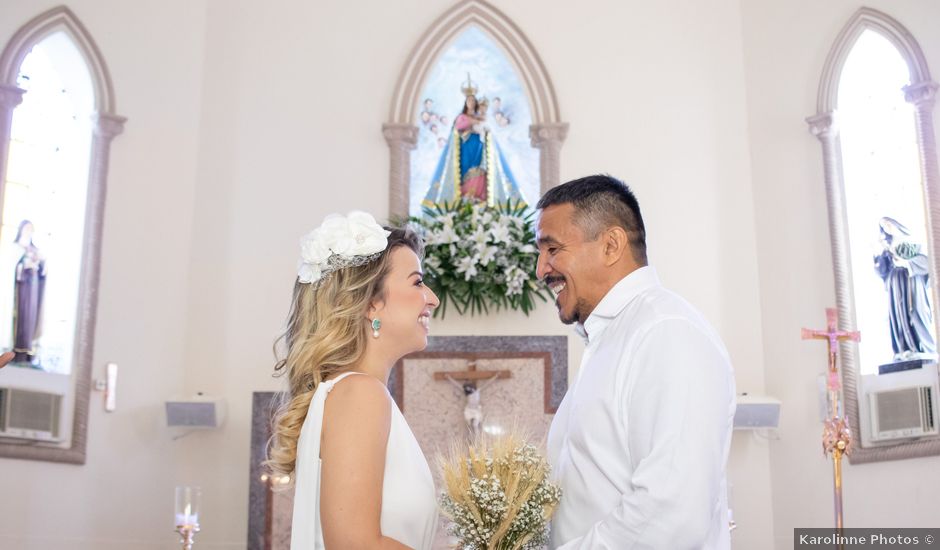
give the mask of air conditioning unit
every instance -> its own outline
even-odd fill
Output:
[[[937,366],[933,364],[928,364],[918,369],[875,375],[863,376],[863,388],[868,407],[867,429],[862,429],[863,445],[882,445],[901,440],[915,439],[940,435],[940,387]]]
[[[0,437],[21,439],[46,442],[58,442],[62,441],[60,430],[60,417],[64,396],[59,394],[11,388],[0,388]]]

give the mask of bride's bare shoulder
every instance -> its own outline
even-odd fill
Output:
[[[389,413],[388,392],[384,384],[373,376],[358,374],[347,376],[335,383],[328,396],[326,405],[330,412],[334,412],[345,415],[349,414],[374,416],[379,418],[387,417]]]

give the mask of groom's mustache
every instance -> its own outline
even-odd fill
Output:
[[[561,282],[565,282],[564,277],[560,276],[546,276],[542,281],[542,283],[549,287],[554,284]]]

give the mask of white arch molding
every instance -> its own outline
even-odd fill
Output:
[[[404,217],[408,215],[410,198],[410,154],[417,144],[418,128],[415,124],[415,111],[423,84],[438,58],[449,44],[471,25],[480,28],[502,48],[519,76],[527,95],[533,118],[530,133],[532,146],[539,149],[540,188],[543,193],[560,182],[560,150],[568,131],[568,124],[561,121],[555,91],[547,72],[537,52],[518,26],[499,10],[483,0],[462,0],[434,21],[412,50],[398,80],[392,100],[387,123],[383,124],[383,134],[390,148],[389,217]]]
[[[103,218],[111,140],[122,132],[126,119],[116,114],[112,82],[102,55],[91,36],[72,11],[64,6],[57,6],[37,16],[23,25],[6,45],[0,57],[0,211],[2,211],[3,186],[5,182],[13,111],[21,101],[25,91],[17,87],[17,78],[22,62],[34,46],[53,33],[62,31],[71,39],[84,59],[93,84],[95,111],[92,130],[85,223],[74,359],[75,377],[75,407],[73,415],[71,445],[67,448],[51,448],[35,446],[0,444],[0,456],[18,458],[84,464],[85,458],[89,399],[99,276]]]
[[[855,13],[839,34],[826,60],[817,96],[817,113],[806,119],[811,131],[822,143],[824,176],[828,206],[830,235],[840,330],[856,330],[857,322],[850,265],[847,218],[837,105],[839,81],[846,61],[858,38],[866,31],[873,31],[890,41],[907,63],[912,83],[904,88],[905,99],[915,107],[915,121],[928,215],[929,252],[931,260],[931,280],[935,289],[940,265],[936,252],[940,239],[940,176],[938,172],[935,136],[932,116],[938,84],[932,80],[922,49],[908,30],[896,20],[877,10],[863,7]],[[849,456],[851,464],[901,459],[940,454],[940,440],[916,441],[881,447],[862,447],[859,429],[860,363],[856,345],[844,341],[840,346],[845,407],[855,439],[855,449]],[[935,312],[935,326],[938,320]]]

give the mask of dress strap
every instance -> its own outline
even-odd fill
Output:
[[[350,375],[357,374],[365,375],[366,374],[356,371],[347,371],[334,378],[329,380],[321,383],[325,385],[326,392],[329,393],[338,382],[344,378]]]

